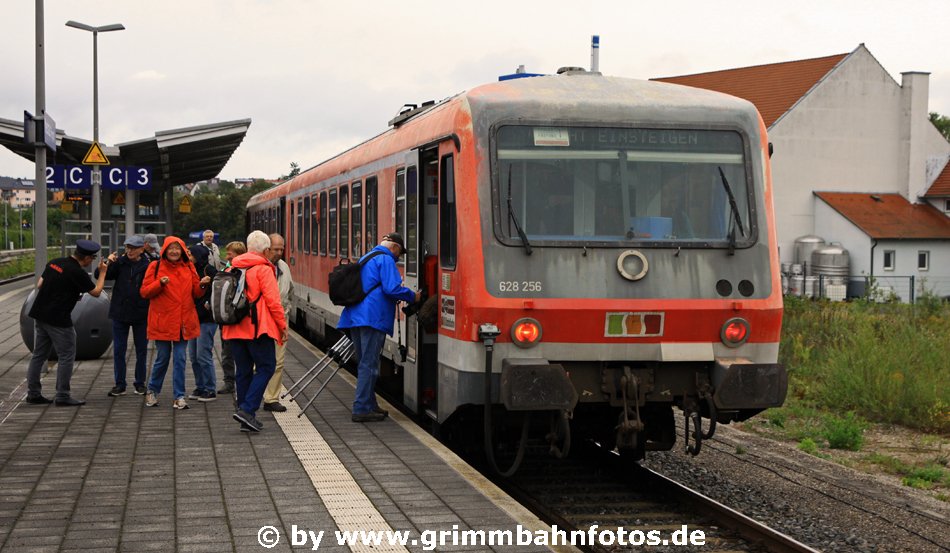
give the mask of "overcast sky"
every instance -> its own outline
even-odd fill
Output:
[[[950,115],[950,0],[921,0],[903,4],[892,0],[763,2],[759,0],[683,0],[666,2],[547,0],[543,2],[482,0],[468,4],[442,1],[202,0],[46,0],[46,66],[47,110],[63,131],[78,138],[92,139],[92,34],[64,26],[69,19],[98,26],[122,22],[127,30],[99,35],[100,140],[109,145],[153,136],[156,131],[248,118],[253,120],[246,138],[221,174],[222,178],[254,177],[273,178],[286,173],[292,160],[306,168],[382,131],[403,104],[442,99],[514,71],[521,63],[531,72],[550,73],[564,65],[590,66],[590,35],[601,35],[600,69],[604,74],[644,79],[850,53],[862,42],[899,83],[903,71],[930,71],[930,110]],[[1,9],[4,39],[0,67],[0,117],[21,121],[23,110],[35,111],[35,1],[3,0]],[[0,175],[33,178],[33,164],[0,147]]]

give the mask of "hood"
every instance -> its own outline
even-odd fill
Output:
[[[187,260],[187,252],[186,254],[187,247],[182,239],[175,236],[167,236],[164,240],[160,252],[161,252],[161,256],[164,260],[168,260],[165,255],[166,250],[171,244],[176,243],[182,248],[182,259]]]
[[[234,267],[243,269],[253,267],[259,265],[269,265],[273,268],[273,264],[260,253],[248,252],[249,253],[241,254],[233,259],[231,265]]]

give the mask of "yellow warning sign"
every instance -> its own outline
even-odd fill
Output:
[[[125,198],[124,193],[120,191],[116,193],[113,197],[112,201],[112,205],[118,205],[120,206],[125,204]]]
[[[93,143],[82,160],[82,165],[110,165],[109,159],[104,153],[98,142],[93,142]]]
[[[191,207],[192,203],[191,196],[185,195],[181,200],[179,206],[179,212],[183,214],[187,214],[191,212]]]

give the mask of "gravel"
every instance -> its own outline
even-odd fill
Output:
[[[714,439],[704,442],[699,457],[691,457],[683,452],[682,436],[672,452],[649,452],[642,464],[821,551],[838,552],[950,552],[950,506],[908,487],[897,485],[881,477],[866,474],[808,455],[788,445],[720,424]]]

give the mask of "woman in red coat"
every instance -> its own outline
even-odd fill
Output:
[[[209,284],[210,276],[199,280],[195,267],[186,256],[187,248],[182,240],[170,235],[164,240],[160,258],[149,265],[140,290],[142,297],[150,300],[147,329],[147,337],[156,343],[156,356],[152,369],[146,396],[146,406],[156,406],[170,359],[173,358],[173,390],[175,399],[172,406],[177,409],[188,409],[185,399],[185,372],[187,341],[199,337],[200,328],[194,300],[204,294],[204,288]]]

